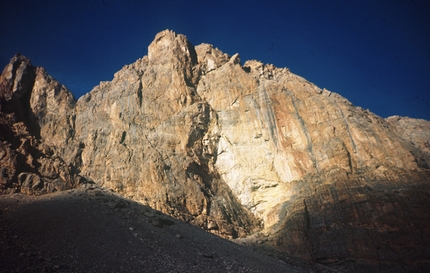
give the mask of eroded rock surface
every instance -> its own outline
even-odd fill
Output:
[[[54,81],[41,69],[34,70],[35,81],[29,101],[31,112],[26,125],[40,130],[34,137],[49,147],[55,155],[86,178],[145,204],[222,236],[231,238],[242,237],[257,232],[266,239],[262,245],[315,261],[337,265],[352,261],[374,266],[409,264],[419,271],[429,265],[430,254],[429,221],[429,145],[430,127],[427,121],[396,117],[385,119],[354,105],[338,94],[321,88],[283,68],[251,60],[242,65],[239,54],[230,56],[208,44],[194,46],[182,35],[167,30],[157,34],[144,57],[118,71],[111,82],[103,82],[76,102],[66,89]],[[1,80],[5,102],[14,96],[24,97],[14,86],[33,86],[25,81],[33,72],[17,65],[22,76],[10,78],[12,68],[6,68]],[[14,174],[25,185],[38,185],[38,178],[21,171]],[[16,166],[15,156],[8,156],[4,166]],[[51,175],[48,166],[38,172],[44,177]],[[1,153],[13,155],[15,146]]]

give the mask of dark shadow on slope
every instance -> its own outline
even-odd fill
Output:
[[[22,272],[268,272],[306,272],[312,271],[328,272],[306,262],[291,264],[269,257],[223,239],[135,202],[122,198],[110,191],[88,184],[85,188],[78,189],[35,197],[19,194],[0,196],[0,233],[2,237],[0,248],[2,254],[1,269],[7,272],[15,271]]]

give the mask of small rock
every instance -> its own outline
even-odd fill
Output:
[[[144,212],[144,215],[149,218],[155,217],[154,216],[154,214],[150,212]]]

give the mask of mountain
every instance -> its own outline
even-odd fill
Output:
[[[338,94],[317,86],[286,69],[252,60],[241,63],[239,54],[230,56],[209,44],[194,46],[183,36],[167,30],[158,33],[148,48],[148,55],[121,69],[110,82],[102,82],[91,91],[76,101],[70,91],[52,78],[41,68],[32,66],[29,60],[21,55],[14,56],[0,78],[1,112],[1,188],[3,192],[47,193],[76,187],[83,183],[95,183],[152,208],[195,225],[220,236],[245,244],[257,244],[260,249],[268,249],[347,270],[424,270],[430,266],[430,224],[428,212],[430,208],[430,121],[398,117],[383,118],[354,105]]]

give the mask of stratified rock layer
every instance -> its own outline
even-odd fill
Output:
[[[34,85],[22,80],[32,73],[19,65],[22,76],[13,79],[8,76],[13,69],[7,68],[1,82],[5,101],[24,92],[11,91],[13,86],[34,86],[29,101],[29,127],[38,129],[36,136],[72,168],[88,179],[159,210],[226,237],[241,237],[259,230],[267,239],[264,245],[312,260],[329,264],[355,260],[370,264],[410,264],[419,270],[429,265],[430,252],[429,189],[430,152],[429,147],[430,126],[428,121],[396,117],[385,119],[354,105],[338,94],[318,87],[284,68],[278,68],[253,60],[241,64],[239,54],[230,56],[208,44],[194,46],[182,35],[166,30],[156,35],[148,50],[148,55],[121,69],[110,82],[103,82],[76,102],[66,89],[54,81],[41,69],[36,69]],[[37,184],[37,178],[28,175],[20,180],[27,181]],[[14,165],[13,157],[8,157],[7,165]]]

